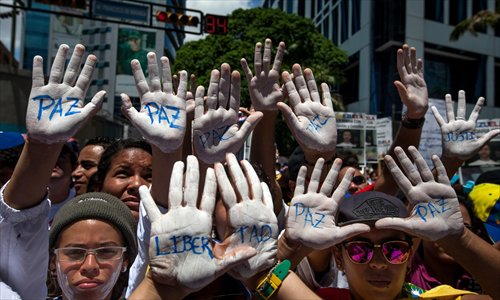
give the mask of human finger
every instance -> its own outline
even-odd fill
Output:
[[[264,48],[263,61],[262,68],[265,73],[268,73],[269,71],[271,59],[271,56],[272,42],[270,39],[266,39],[265,41]]]
[[[161,91],[161,83],[158,65],[156,58],[156,54],[153,52],[149,52],[147,55],[148,66],[148,70],[150,83],[150,91],[153,92]]]
[[[137,59],[133,59],[130,64],[131,64],[132,71],[136,85],[136,87],[140,97],[142,97],[149,91],[149,87],[141,67],[140,63]]]
[[[254,59],[254,66],[255,74],[259,76],[262,70],[262,58],[261,51],[262,45],[259,41],[255,46]]]
[[[338,158],[336,159],[335,159],[325,179],[324,180],[320,190],[321,193],[328,196],[331,194],[335,185],[338,175],[340,169],[342,164],[342,160]]]
[[[237,204],[237,197],[233,187],[230,182],[223,165],[220,163],[215,163],[214,167],[218,186],[219,186],[219,191],[222,197],[223,201],[228,208],[230,208]]]
[[[324,160],[323,158],[319,158],[316,162],[311,175],[308,187],[307,193],[317,193],[319,185],[319,181],[321,180],[321,176],[323,169],[324,164]]]
[[[168,94],[173,94],[173,84],[171,70],[169,60],[167,57],[163,56],[160,59],[162,66],[162,72],[163,88],[163,92],[164,92]]]
[[[167,208],[171,209],[176,207],[180,207],[182,203],[183,193],[183,186],[184,173],[183,175],[184,168],[184,164],[182,161],[178,161],[174,164],[173,168],[170,181],[168,200],[169,207]]]
[[[139,193],[141,200],[149,219],[151,223],[155,222],[160,219],[162,215],[154,200],[151,195],[147,186],[143,185],[139,187]]]
[[[218,103],[218,107],[222,107],[224,109],[228,109],[228,104],[230,96],[231,78],[230,68],[229,64],[225,63],[224,62],[221,66],[221,73],[219,82]]]
[[[308,68],[307,67],[304,71],[304,76],[306,80],[311,100],[315,102],[321,103],[320,95],[319,94],[312,70]]]
[[[449,122],[451,122],[455,120],[455,118],[453,106],[451,94],[446,94],[445,97],[446,113],[448,121]]]
[[[198,161],[194,155],[188,155],[186,159],[186,171],[184,191],[184,203],[188,206],[193,207],[197,207],[198,192],[199,186],[199,166]]]
[[[85,47],[81,44],[77,44],[75,47],[69,63],[63,78],[63,83],[72,86],[75,84],[83,57],[84,51],[85,51]]]
[[[276,70],[274,71],[279,72],[283,59],[285,48],[285,43],[280,41],[277,51],[273,65],[273,70]]]
[[[52,65],[49,77],[49,83],[57,84],[61,83],[62,78],[64,73],[65,62],[67,55],[69,51],[69,46],[65,44],[61,44],[58,50]]]

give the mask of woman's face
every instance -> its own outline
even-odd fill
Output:
[[[53,256],[51,260],[51,270],[57,269],[59,286],[60,286],[66,299],[109,299],[112,290],[122,270],[128,266],[128,261],[122,257],[118,259],[108,260],[97,260],[95,253],[88,253],[82,262],[76,261],[69,261],[66,254],[58,254]],[[83,220],[74,223],[63,230],[60,235],[55,249],[61,248],[74,247],[89,249],[93,249],[103,247],[121,247],[125,245],[119,231],[109,223],[98,220]],[[71,253],[67,251],[63,253]]]
[[[97,172],[97,167],[101,156],[104,151],[103,147],[99,145],[88,145],[81,150],[79,155],[76,169],[73,171],[72,175],[74,179],[74,185],[77,195],[79,195],[87,192],[87,188],[89,180],[92,175]]]
[[[392,264],[384,257],[380,248],[375,247],[372,259],[368,262],[363,264],[355,263],[351,260],[344,246],[338,248],[336,246],[334,250],[337,263],[340,269],[344,270],[347,277],[351,293],[356,300],[365,299],[381,300],[394,299],[400,294],[403,286],[408,264],[409,258],[403,263],[399,264]],[[382,230],[372,229],[372,231],[356,236],[348,241],[361,240],[368,241],[375,244],[381,244],[387,241],[398,241],[405,240],[405,236],[402,232],[394,230]]]
[[[141,149],[135,148],[130,148],[119,151],[112,160],[109,170],[106,175],[102,187],[102,191],[115,196],[123,201],[133,213],[135,219],[138,220],[138,215],[140,198],[138,189],[142,185],[146,185],[149,187],[152,181],[152,156],[147,152]]]

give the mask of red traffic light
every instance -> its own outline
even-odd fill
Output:
[[[166,22],[175,23],[178,21],[178,17],[176,13],[170,12],[161,11],[157,11],[156,14],[156,20],[160,22]]]
[[[200,22],[198,17],[185,15],[181,13],[177,13],[166,11],[157,11],[155,15],[158,22],[164,22],[173,23],[180,26],[198,26],[199,22]]]

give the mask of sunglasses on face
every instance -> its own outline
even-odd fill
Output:
[[[359,185],[365,183],[366,181],[365,177],[361,175],[357,175],[359,176],[354,176],[352,179],[352,183],[357,184],[355,185]]]
[[[380,248],[385,259],[392,264],[401,264],[406,262],[409,258],[412,244],[411,241],[397,240],[399,241],[387,241],[380,244],[376,244],[366,241],[350,241],[343,244],[351,261],[357,264],[365,264],[370,262],[374,255],[374,248]]]

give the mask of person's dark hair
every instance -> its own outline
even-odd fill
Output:
[[[473,203],[470,198],[463,196],[458,196],[459,203],[463,205],[466,209],[471,219],[471,226],[469,229],[474,233],[490,244],[492,244],[492,242],[487,232],[483,222],[475,215]]]
[[[358,156],[354,153],[350,151],[346,151],[339,154],[339,158],[343,159],[342,160],[342,164],[341,168],[347,167],[351,167],[355,168],[359,170],[359,160]]]
[[[65,143],[62,149],[61,148],[60,156],[68,154],[67,155],[69,156],[72,169],[73,170],[75,169],[77,165],[78,153],[76,152],[75,151],[74,147],[69,143]]]
[[[301,166],[305,164],[306,164],[304,153],[300,146],[297,146],[289,157],[288,162],[288,170],[289,180],[294,181],[296,181],[297,176]]]
[[[21,154],[24,144],[22,144],[15,147],[6,149],[0,150],[0,169],[4,171],[0,171],[0,185],[6,183],[10,179],[12,172],[13,172]]]
[[[111,137],[104,137],[98,136],[88,140],[85,144],[84,147],[91,145],[94,145],[103,147],[105,149],[111,145],[112,143],[116,141],[116,139]]]
[[[15,147],[6,149],[0,150],[0,166],[1,168],[8,167],[14,169],[16,165],[21,153],[24,146],[24,144],[22,144]]]
[[[105,150],[102,155],[98,165],[97,171],[89,180],[88,191],[98,191],[102,190],[102,186],[105,178],[110,168],[112,160],[117,154],[123,150],[132,148],[141,149],[148,153],[152,155],[152,149],[150,144],[143,140],[135,139],[125,139],[123,140],[117,140],[112,143]]]

